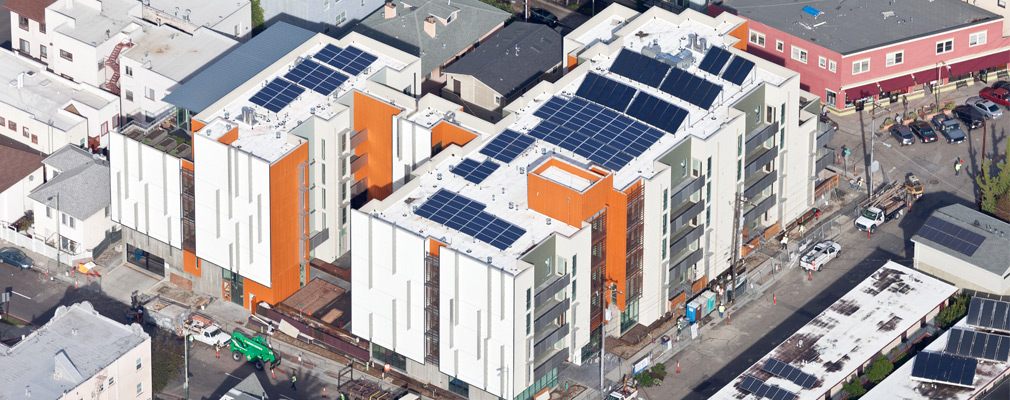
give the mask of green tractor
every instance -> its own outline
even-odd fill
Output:
[[[254,362],[257,370],[263,370],[266,363],[270,363],[270,368],[274,368],[281,362],[281,356],[268,345],[265,338],[258,336],[250,338],[245,336],[241,332],[235,331],[232,334],[229,344],[232,354],[232,358],[236,361],[241,361],[244,357],[245,361]]]

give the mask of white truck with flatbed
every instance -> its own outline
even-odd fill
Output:
[[[181,329],[184,337],[191,336],[193,340],[201,342],[211,346],[228,344],[231,339],[231,335],[222,331],[220,327],[214,323],[207,317],[194,313],[187,318]]]
[[[862,210],[860,214],[853,223],[859,230],[866,232],[873,233],[877,228],[890,220],[900,218],[903,214],[906,208],[910,207],[911,202],[915,200],[915,196],[909,196],[908,189],[903,185],[893,183],[860,204]]]
[[[805,253],[800,260],[800,266],[805,269],[813,271],[820,271],[827,262],[837,257],[841,251],[841,247],[838,243],[828,240],[816,243],[814,247]]]

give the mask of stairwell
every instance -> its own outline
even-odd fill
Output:
[[[120,93],[119,78],[120,80],[120,69],[119,58],[121,53],[124,48],[128,48],[133,46],[133,42],[123,42],[116,45],[111,54],[106,58],[105,63],[106,66],[112,69],[113,73],[112,77],[104,83],[104,89],[118,96]]]

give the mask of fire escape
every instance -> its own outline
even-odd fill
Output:
[[[130,40],[117,44],[111,54],[105,60],[105,65],[113,71],[113,75],[104,85],[104,89],[116,95],[120,95],[120,87],[119,83],[120,75],[120,69],[119,60],[122,49],[134,46]]]

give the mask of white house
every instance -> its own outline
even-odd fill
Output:
[[[71,254],[78,254],[92,249],[105,238],[105,234],[115,226],[109,216],[109,206],[111,202],[110,173],[108,161],[93,156],[86,151],[73,146],[66,146],[43,160],[47,168],[48,181],[30,193],[29,198],[34,201],[35,233],[50,243],[55,242],[58,234],[61,249]]]
[[[9,226],[25,215],[26,211],[35,209],[32,203],[27,197],[29,193],[43,182],[43,164],[44,154],[12,139],[0,136],[0,160],[3,160],[4,166],[0,171],[0,226]]]
[[[999,295],[1010,295],[1010,265],[1007,261],[1010,257],[1010,224],[960,204],[956,204],[936,209],[911,239],[914,244],[914,267],[964,289],[976,290]]]

